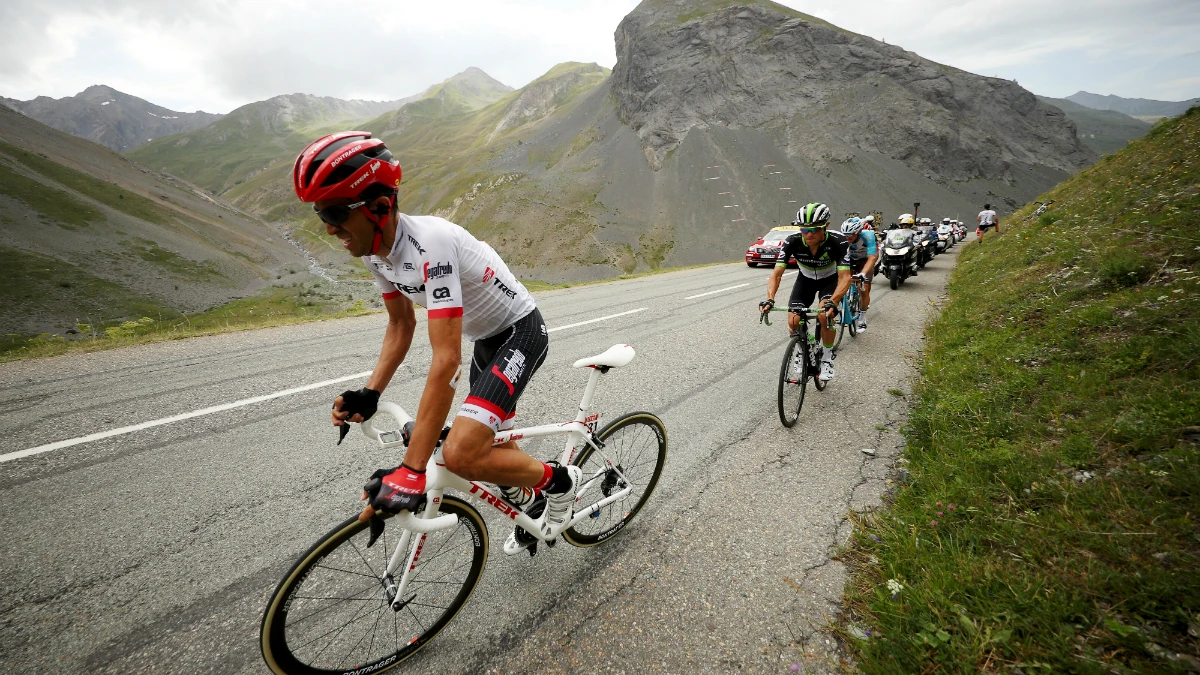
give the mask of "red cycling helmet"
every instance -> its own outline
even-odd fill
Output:
[[[402,169],[382,140],[372,138],[370,132],[350,131],[324,136],[310,143],[298,156],[293,166],[293,182],[295,193],[302,202],[312,202],[341,198],[353,200],[371,199],[390,193],[392,197],[389,209],[382,212],[365,211],[365,215],[374,224],[376,232],[371,254],[377,253],[382,241],[382,226],[395,206],[395,193],[401,181]]]
[[[378,185],[394,190],[400,185],[402,171],[399,162],[394,159],[382,140],[372,138],[370,132],[350,131],[325,136],[310,143],[296,159],[293,170],[293,182],[295,191],[300,201],[309,202],[340,198],[357,199],[369,186]]]

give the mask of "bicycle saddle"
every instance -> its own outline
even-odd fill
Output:
[[[589,358],[580,359],[573,364],[574,368],[592,367],[597,368],[611,368],[620,367],[629,364],[635,356],[637,352],[628,344],[613,346],[603,353]]]

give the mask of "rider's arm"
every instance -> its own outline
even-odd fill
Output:
[[[865,245],[867,257],[863,267],[863,274],[869,279],[875,263],[878,258],[878,237],[872,232],[870,237],[865,240]]]
[[[411,345],[416,325],[414,306],[411,300],[401,294],[391,298],[385,298],[384,302],[388,315],[388,320],[381,352],[373,371],[366,384],[367,388],[380,392],[384,391],[399,366],[404,360]]]
[[[399,293],[384,293],[384,303],[388,313],[388,322],[382,347],[376,364],[365,388],[381,393],[386,387],[409,350],[415,329],[416,321],[412,302]],[[362,414],[355,413],[352,417],[350,410],[342,410],[346,402],[341,395],[334,399],[332,414],[333,426],[341,426],[347,421],[360,423],[364,420]]]
[[[460,311],[458,315],[441,318],[430,317],[428,323],[430,340],[433,353],[432,362],[423,394],[417,411],[417,415],[409,446],[405,455],[404,464],[419,471],[424,470],[433,452],[453,401],[455,390],[450,385],[453,378],[457,375],[461,362],[462,317]]]
[[[838,265],[838,281],[837,286],[831,299],[832,302],[839,303],[848,291],[851,283],[852,274],[850,266],[845,267]]]
[[[785,262],[782,264],[777,263],[770,276],[768,282],[767,295],[768,299],[774,300],[776,294],[780,285],[782,277],[787,266]]]

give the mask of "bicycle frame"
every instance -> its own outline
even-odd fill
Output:
[[[499,495],[478,482],[466,480],[445,468],[442,444],[436,448],[426,472],[426,508],[419,516],[403,511],[392,519],[404,529],[386,568],[384,582],[394,610],[402,608],[409,577],[418,564],[427,533],[457,526],[457,515],[438,516],[444,491],[451,489],[474,497],[476,501],[491,506],[541,542],[553,542],[562,531],[574,526],[606,506],[625,497],[633,488],[631,482],[603,451],[603,447],[594,437],[598,414],[588,415],[602,368],[593,367],[575,418],[568,422],[502,431],[495,436],[493,446],[521,439],[567,435],[559,461],[564,466],[569,465],[584,444],[590,445],[604,460],[603,468],[592,476],[584,476],[576,495],[577,502],[607,470],[613,470],[627,486],[579,512],[561,528],[545,534],[537,525],[537,521]],[[386,449],[404,445],[396,432],[377,432],[369,420],[361,425],[363,433]],[[380,401],[378,411],[393,416],[402,427],[411,418],[398,404]],[[398,585],[393,578],[403,563],[404,569]],[[416,546],[409,546],[414,532],[421,536]]]

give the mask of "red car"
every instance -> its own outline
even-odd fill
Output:
[[[772,229],[747,248],[745,256],[746,262],[749,267],[758,267],[761,263],[772,267],[776,264],[778,255],[786,238],[800,230],[797,226],[780,226]]]

